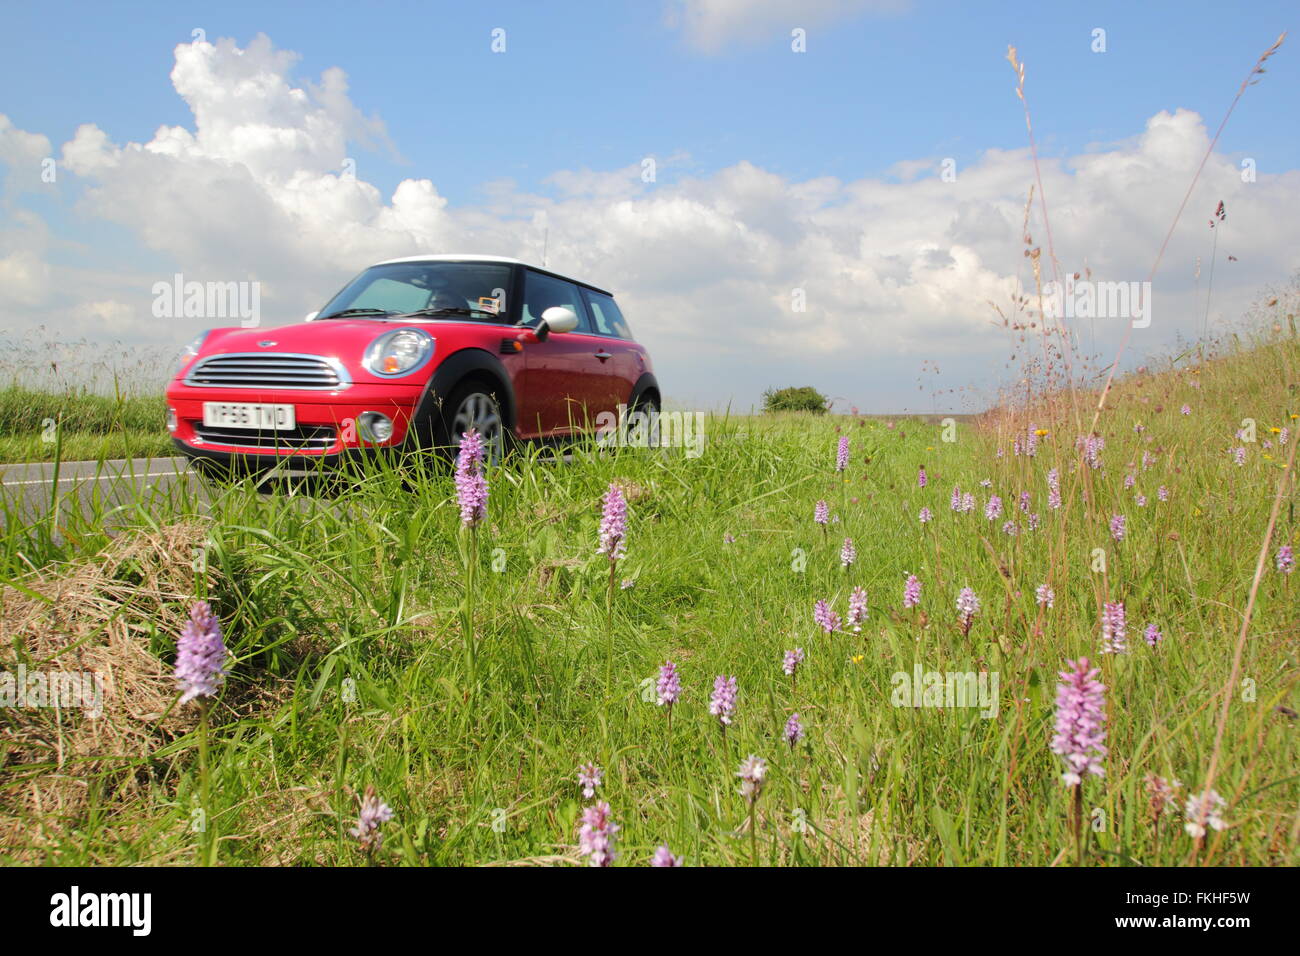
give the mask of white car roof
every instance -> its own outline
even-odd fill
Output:
[[[468,254],[427,254],[396,258],[382,261],[373,265],[380,265],[412,262],[435,261],[456,261],[489,262],[519,265],[538,270],[576,284],[603,291],[592,283],[561,274],[542,266],[511,257],[466,253]]]

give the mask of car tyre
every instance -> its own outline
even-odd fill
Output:
[[[484,440],[488,465],[496,465],[503,460],[509,448],[509,435],[501,405],[495,396],[495,388],[482,380],[472,379],[458,385],[441,407],[435,433],[436,443],[440,451],[453,459],[458,452],[462,434],[472,428],[476,429]]]

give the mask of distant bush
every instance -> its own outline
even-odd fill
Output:
[[[792,411],[805,411],[817,414],[823,414],[827,412],[828,399],[811,386],[765,390],[762,397],[765,411],[769,412]]]

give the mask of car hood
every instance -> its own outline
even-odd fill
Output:
[[[201,349],[202,356],[240,352],[264,353],[281,352],[312,354],[335,358],[350,368],[357,367],[366,348],[373,340],[385,332],[408,325],[423,327],[436,336],[434,329],[426,322],[399,323],[365,320],[332,319],[270,328],[244,329],[240,328],[216,329],[209,334]]]

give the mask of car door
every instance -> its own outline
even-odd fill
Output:
[[[546,309],[560,305],[572,309],[578,317],[578,327],[571,333],[551,333],[544,342],[527,344],[524,351],[523,398],[520,402],[522,427],[531,433],[535,428],[542,434],[565,434],[581,430],[586,422],[593,426],[600,411],[609,409],[610,392],[608,360],[600,357],[608,352],[601,337],[591,335],[588,315],[580,291],[575,284],[551,275],[527,269],[524,275],[520,323],[536,329]]]
[[[588,306],[594,336],[601,345],[601,353],[608,356],[603,362],[607,373],[605,384],[607,391],[602,401],[604,408],[617,410],[618,405],[628,401],[637,381],[646,370],[642,350],[632,339],[630,331],[619,307],[611,296],[585,287],[581,292]]]

